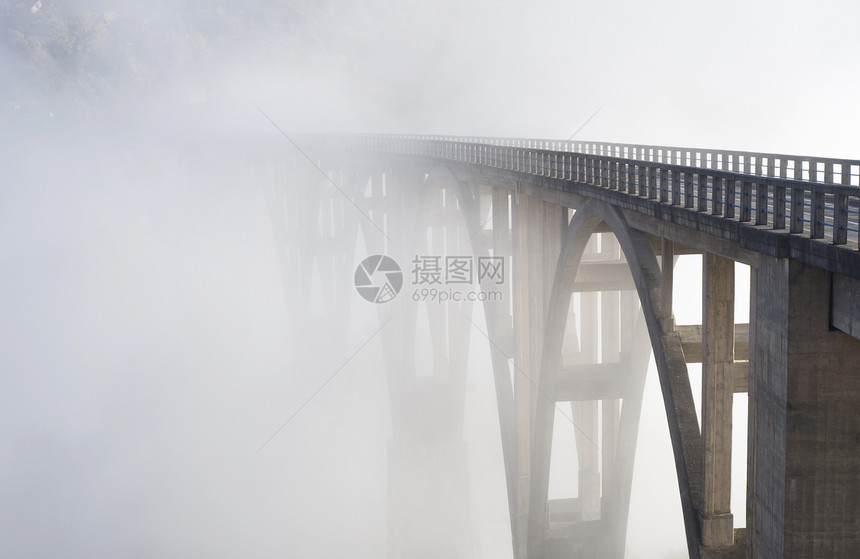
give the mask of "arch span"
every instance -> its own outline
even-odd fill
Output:
[[[567,228],[554,278],[546,324],[541,364],[540,389],[543,394],[554,394],[559,377],[565,324],[575,277],[589,239],[603,223],[614,233],[628,262],[640,301],[659,376],[674,454],[688,549],[691,558],[699,558],[698,537],[698,512],[700,501],[701,457],[700,433],[679,335],[675,332],[664,332],[660,319],[663,315],[662,274],[655,253],[644,233],[630,228],[620,210],[605,203],[594,200],[586,203],[576,211]],[[529,557],[544,557],[548,531],[547,509],[550,457],[555,402],[540,398],[535,413],[529,508]]]
[[[468,449],[463,440],[466,385],[470,343],[484,342],[473,334],[475,306],[472,300],[450,301],[443,305],[414,299],[411,293],[401,293],[397,303],[399,328],[387,329],[384,333],[394,432],[389,452],[390,472],[399,472],[403,487],[415,487],[419,477],[428,490],[425,498],[390,502],[389,529],[394,557],[412,557],[421,549],[403,540],[399,533],[410,533],[412,524],[450,543],[460,557],[472,557],[477,543],[468,536],[469,503],[461,501],[468,493]],[[398,193],[405,219],[399,225],[394,255],[406,267],[419,255],[434,256],[454,255],[477,257],[491,255],[490,246],[478,232],[486,222],[479,184],[461,178],[444,166],[425,167],[393,168],[386,185],[386,196]],[[510,419],[512,400],[507,357],[500,357],[494,339],[496,301],[483,300],[489,349],[492,362],[502,434],[502,446],[508,484],[513,478],[509,473],[512,430],[503,424]],[[426,509],[418,517],[416,502],[444,502],[446,506]],[[424,363],[418,361],[419,341],[428,341],[431,348]],[[428,424],[441,428],[431,437],[424,436]],[[420,337],[427,331],[418,328],[429,323],[429,338]],[[400,188],[401,180],[419,188]],[[391,486],[391,494],[399,494],[398,487]],[[443,490],[454,485],[454,493]],[[426,460],[428,448],[433,460]],[[415,477],[406,481],[407,472]],[[509,506],[512,493],[508,486]],[[404,275],[412,272],[404,268]]]

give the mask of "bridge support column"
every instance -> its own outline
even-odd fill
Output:
[[[827,272],[792,260],[762,257],[752,279],[754,303],[751,307],[751,330],[754,335],[752,377],[750,384],[750,451],[748,461],[748,536],[750,557],[856,557],[860,544],[860,470],[857,466],[860,444],[860,341],[839,331],[829,330],[830,278]]]
[[[673,312],[673,294],[674,272],[674,243],[670,240],[663,238],[661,241],[661,253],[662,263],[661,268],[663,281],[662,286],[663,315],[660,317],[663,332],[667,333],[675,330],[675,324]]]
[[[513,256],[513,331],[515,345],[513,385],[516,415],[517,455],[517,476],[515,524],[514,532],[515,558],[528,557],[528,540],[534,420],[539,397],[547,398],[546,394],[541,395],[535,387],[539,386],[545,321],[552,287],[553,274],[547,274],[545,270],[554,270],[560,253],[563,234],[567,225],[567,210],[560,206],[531,197],[521,192],[514,197],[512,210],[513,226],[512,250]]]
[[[598,520],[601,516],[600,503],[601,491],[598,446],[593,442],[599,440],[598,411],[598,400],[572,402],[573,419],[576,426],[575,433],[579,466],[578,485],[578,492],[583,520]],[[580,293],[581,317],[581,343],[579,359],[582,363],[590,364],[599,362],[597,329],[598,321],[598,292]]]
[[[734,261],[709,253],[704,253],[703,258],[703,318],[702,373],[702,432],[703,450],[702,543],[707,547],[730,547],[734,544],[733,518],[730,505],[731,489],[732,421],[734,337]]]
[[[515,528],[513,536],[515,547],[515,557],[522,558],[527,557],[527,543],[530,473],[532,410],[532,384],[538,370],[532,368],[531,339],[532,335],[540,337],[542,328],[533,333],[531,328],[533,320],[530,315],[537,310],[532,303],[532,292],[530,288],[530,250],[529,237],[532,233],[529,226],[529,202],[537,205],[538,201],[530,201],[527,196],[520,194],[515,201],[512,212],[514,234],[513,239],[513,334],[515,342],[514,371],[513,381],[516,420],[517,462]],[[540,283],[535,289],[540,294]]]
[[[601,483],[601,505],[600,510],[609,510],[611,505],[609,496],[618,494],[615,488],[617,475],[613,466],[616,460],[620,419],[621,399],[603,399],[601,406],[602,418],[602,433],[603,437],[601,450],[603,467]],[[621,323],[620,292],[607,292],[601,293],[601,329],[602,361],[607,362],[621,362],[621,350],[620,341]],[[605,242],[610,235],[604,235]]]

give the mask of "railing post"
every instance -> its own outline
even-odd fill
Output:
[[[804,213],[805,191],[802,187],[795,187],[791,189],[791,198],[790,225],[789,229],[791,233],[802,233],[804,230],[804,223],[805,217]],[[803,181],[803,161],[799,159],[793,160],[794,170],[794,181]]]
[[[833,244],[846,244],[847,240],[848,214],[848,196],[840,193],[834,196],[834,219]]]
[[[689,172],[683,172],[684,180],[684,194],[685,208],[693,208],[695,196],[694,196],[693,173]]]
[[[634,165],[628,162],[624,164],[625,166],[625,175],[624,192],[629,193],[633,193],[634,191],[635,180],[634,173]]]
[[[840,193],[835,195],[834,204],[834,221],[833,244],[847,244],[848,222],[848,195]],[[851,176],[850,177],[851,168],[850,164],[844,163],[841,164],[841,184],[845,187],[850,186]]]
[[[791,220],[790,229],[790,233],[803,233],[804,229],[804,222],[805,218],[804,213],[804,205],[805,191],[801,188],[793,188],[791,195],[791,209],[790,216]]]
[[[813,183],[817,183],[819,178],[818,167],[818,160],[809,160],[809,179],[811,194],[810,199],[811,205],[810,209],[809,230],[810,238],[822,238],[824,235],[824,214],[823,210],[824,200],[824,193],[814,187]]]
[[[825,193],[813,186],[812,195],[812,202],[810,222],[810,237],[816,239],[824,237],[825,217]]]
[[[726,184],[725,207],[724,212],[724,216],[731,219],[735,217],[736,202],[737,194],[737,179],[733,177],[726,180]]]
[[[701,212],[707,211],[707,204],[708,200],[707,191],[708,176],[702,172],[697,173],[698,183],[698,199],[697,210]]]
[[[778,185],[774,189],[774,214],[773,221],[774,219],[773,228],[776,229],[785,229],[786,203],[786,190],[784,186]]]
[[[768,185],[765,181],[761,181],[756,184],[756,216],[755,225],[766,225],[768,221],[768,192],[769,190]]]
[[[660,190],[659,199],[661,203],[668,203],[669,192],[669,188],[667,188],[667,177],[670,171],[666,169],[661,169],[659,173],[659,188]]]
[[[672,170],[671,173],[672,197],[671,205],[680,205],[681,201],[681,180],[680,173],[676,170]]]
[[[773,220],[774,222],[773,229],[785,229],[786,205],[786,190],[783,185],[777,184],[774,188],[774,213]],[[787,177],[786,160],[782,157],[780,160],[779,179],[784,179]]]
[[[751,217],[750,212],[751,208],[750,205],[752,194],[752,182],[748,180],[742,180],[739,204],[740,208],[739,217],[739,221],[744,222],[750,221]]]
[[[648,171],[648,199],[656,199],[657,195],[657,169],[656,164],[650,167]]]
[[[725,179],[722,177],[714,176],[713,178],[712,193],[712,215],[723,215],[725,191],[722,185],[723,185]]]

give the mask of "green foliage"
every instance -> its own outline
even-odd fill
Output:
[[[286,61],[302,55],[309,45],[319,44],[316,27],[325,14],[319,1],[282,0],[237,2],[214,0],[114,0],[27,0],[0,0],[0,44],[23,70],[21,78],[30,97],[52,100],[54,106],[59,98],[73,112],[108,111],[111,100],[134,103],[158,94],[180,81],[205,89],[205,81],[224,65],[245,57],[264,58],[273,61]]]

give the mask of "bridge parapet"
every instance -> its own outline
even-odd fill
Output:
[[[860,161],[764,153],[624,144],[531,139],[435,136],[355,135],[351,136],[307,136],[302,139],[307,145],[327,150],[346,150],[432,158],[587,184],[769,230],[774,233],[812,239],[854,251],[858,248],[860,224]]]
[[[413,135],[362,135],[338,136],[342,138],[356,138],[380,140],[414,140],[463,144],[476,144],[534,150],[553,151],[629,159],[646,162],[679,165],[725,171],[774,178],[789,178],[806,181],[855,186],[860,186],[860,160],[729,150],[724,150],[669,146],[547,139]]]

